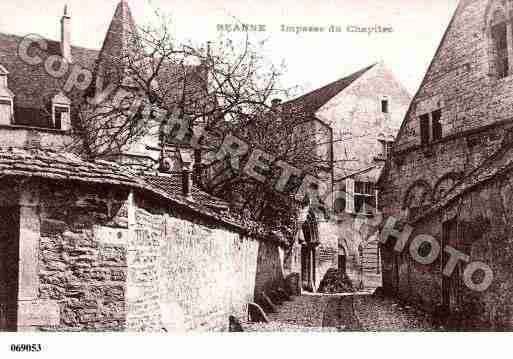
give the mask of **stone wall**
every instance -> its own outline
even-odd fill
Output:
[[[228,318],[231,314],[243,319],[247,314],[247,303],[254,301],[254,293],[268,287],[282,278],[281,265],[281,258],[278,247],[246,237],[233,231],[217,226],[198,222],[176,212],[172,216],[167,212],[137,208],[135,214],[135,237],[130,241],[129,249],[127,293],[129,306],[127,324],[129,330],[164,330],[172,331],[195,330],[227,330]]]
[[[461,2],[405,118],[394,147],[393,160],[389,162],[380,181],[381,193],[381,204],[385,219],[392,216],[398,220],[407,221],[411,216],[410,199],[426,208],[438,202],[442,195],[460,179],[482,165],[490,156],[507,143],[513,115],[512,99],[513,77],[509,76],[499,79],[491,74],[490,41],[487,25],[495,1],[481,0],[466,0]],[[383,256],[384,274],[384,284],[392,293],[397,289],[394,283],[399,282],[407,288],[418,288],[413,292],[419,292],[427,308],[434,305],[440,296],[440,281],[431,275],[430,270],[411,265],[391,253]],[[442,139],[420,147],[420,127],[419,116],[441,108]],[[440,237],[441,223],[439,218],[422,225],[422,231]],[[409,268],[410,272],[404,272],[405,268]],[[415,284],[407,284],[408,280]]]
[[[40,222],[39,260],[38,266],[38,291],[36,301],[46,301],[45,305],[58,305],[59,318],[51,318],[52,326],[35,325],[41,329],[56,330],[123,330],[125,326],[126,308],[125,288],[127,273],[127,255],[125,243],[128,239],[127,212],[124,203],[127,193],[123,191],[116,193],[101,186],[94,188],[73,186],[63,184],[40,185],[40,195],[39,215],[33,219]],[[28,217],[22,214],[22,221]]]
[[[509,209],[513,204],[510,194],[513,188],[513,181],[509,175],[489,183],[466,195],[441,212],[416,224],[415,229],[410,238],[420,235],[430,234],[443,246],[442,223],[450,219],[457,221],[457,238],[450,238],[452,246],[470,257],[470,262],[482,262],[490,266],[493,272],[494,278],[490,287],[484,291],[473,290],[464,284],[463,271],[465,266],[456,269],[455,273],[458,282],[457,291],[451,294],[450,311],[461,313],[458,323],[459,328],[482,330],[511,330],[513,326],[513,306],[512,295],[513,271],[510,264],[513,259],[513,245],[510,233],[510,229],[513,222],[513,215]],[[400,275],[398,283],[393,281],[393,259],[386,259],[385,277],[390,287],[396,289],[399,297],[406,301],[433,313],[442,300],[442,265],[439,257],[434,263],[427,265],[418,264],[411,256],[407,246],[404,252],[396,255]],[[472,279],[479,283],[480,279],[478,275]],[[385,255],[390,256],[393,251],[387,251]],[[394,245],[392,240],[388,246]]]
[[[490,0],[466,0],[461,2],[430,67],[406,117],[406,122],[401,131],[397,143],[397,149],[401,150],[413,147],[420,143],[418,115],[440,107],[442,108],[442,122],[443,132],[445,136],[480,127],[500,121],[510,119],[513,115],[513,108],[511,104],[513,81],[511,76],[502,79],[498,79],[491,75],[491,58],[489,53],[490,41],[486,25],[493,10]]]
[[[19,209],[19,268],[12,267],[0,279],[16,278],[19,293],[13,290],[9,298],[0,297],[0,330],[88,331],[228,330],[228,316],[233,315],[242,319],[247,315],[247,305],[259,291],[283,284],[283,251],[274,243],[250,238],[240,233],[240,229],[220,223],[194,211],[175,207],[162,200],[148,197],[143,193],[132,195],[128,190],[101,186],[72,185],[64,182],[29,181],[18,185],[14,184],[2,199],[0,211],[15,208],[13,222]],[[0,264],[7,263],[2,256]]]
[[[324,221],[319,221],[318,225],[320,245],[316,249],[316,277],[315,288],[318,289],[321,282],[328,270],[333,268],[338,269],[338,242],[339,228],[335,223]]]

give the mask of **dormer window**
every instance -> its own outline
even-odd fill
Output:
[[[70,109],[71,101],[61,92],[54,97],[52,101],[52,120],[53,128],[62,130],[66,131],[71,129],[70,113]]]
[[[13,104],[14,94],[9,90],[8,85],[8,76],[9,72],[0,64],[0,125],[11,125],[13,122],[13,115],[14,111],[13,108]]]
[[[384,114],[388,114],[389,112],[389,100],[387,98],[383,98],[381,101],[381,112]]]

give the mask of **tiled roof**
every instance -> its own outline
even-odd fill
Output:
[[[129,7],[126,1],[120,1],[117,6],[107,32],[99,55],[98,72],[97,74],[111,80],[116,83],[121,83],[125,76],[124,71],[126,71],[126,63],[129,57],[133,57],[137,52],[141,51],[141,46],[137,32],[137,29]]]
[[[15,35],[0,33],[0,64],[9,71],[8,80],[8,87],[14,94],[15,123],[20,124],[44,127],[50,127],[49,107],[53,97],[62,91],[67,79],[66,75],[59,79],[52,77],[45,71],[44,64],[32,65],[25,63],[18,55],[18,47],[24,37]],[[74,64],[86,69],[93,70],[99,51],[78,47],[72,47],[72,53]],[[35,44],[29,50],[30,55],[37,53],[43,60],[53,55],[60,56],[60,43],[52,40],[46,40],[48,47],[46,52],[40,51]],[[82,92],[75,90],[66,95],[76,103],[81,98]]]
[[[210,195],[193,186],[193,201],[186,200],[182,193],[181,183],[177,181],[177,177],[141,177],[133,173],[127,168],[115,163],[99,160],[88,162],[77,156],[69,153],[44,150],[26,150],[14,148],[0,148],[0,178],[9,177],[39,178],[53,180],[61,180],[86,183],[116,185],[137,189],[144,192],[149,192],[175,204],[214,219],[230,226],[245,230],[245,226],[238,221],[213,209],[227,208],[227,203]]]
[[[369,66],[346,77],[340,79],[325,86],[283,104],[284,110],[292,111],[302,113],[306,113],[312,115],[316,113],[319,109],[344,90],[369,70],[375,66],[374,64]]]
[[[28,150],[13,148],[7,149],[0,149],[0,176],[16,176],[45,178],[57,180],[69,180],[92,183],[102,183],[120,185],[134,186],[139,187],[144,186],[144,182],[119,165],[110,162],[102,161],[87,162],[74,155],[64,152],[57,152],[41,150]]]
[[[8,86],[14,95],[14,119],[16,124],[40,127],[52,127],[51,120],[51,99],[63,90],[69,76],[70,71],[60,78],[54,78],[47,73],[44,66],[44,61],[51,55],[61,56],[60,42],[48,39],[44,39],[47,44],[46,51],[41,50],[36,44],[32,45],[28,51],[31,56],[37,55],[42,58],[43,63],[36,65],[31,65],[24,62],[18,54],[18,47],[24,37],[10,34],[0,33],[0,64],[9,72],[8,79]],[[73,64],[102,76],[112,72],[119,74],[120,69],[115,67],[119,63],[118,58],[130,53],[134,46],[136,27],[126,1],[121,1],[118,5],[106,35],[101,51],[74,46],[70,47]],[[180,93],[183,87],[183,77],[187,78],[185,89],[186,95],[186,102],[195,102],[197,98],[205,93],[199,90],[206,89],[205,78],[200,66],[188,66],[185,70],[181,67],[174,64],[169,64],[162,67],[157,77],[160,84],[164,84],[157,93],[168,102],[172,99],[176,101],[176,92]],[[72,113],[83,101],[85,92],[75,89],[65,94],[72,102]]]
[[[174,173],[170,175],[152,176],[146,176],[145,180],[152,185],[164,190],[171,195],[185,198],[183,194],[182,178],[180,173]],[[212,208],[221,209],[226,209],[229,207],[228,203],[218,198],[213,196],[202,190],[196,185],[193,184],[191,191],[193,201]]]

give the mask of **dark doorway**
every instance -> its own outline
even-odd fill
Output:
[[[19,263],[19,207],[0,207],[0,331],[16,331],[17,327],[17,309],[18,287]]]
[[[443,309],[449,312],[457,308],[460,304],[460,291],[459,289],[461,281],[461,272],[462,270],[461,263],[460,261],[450,277],[442,274],[442,291],[441,302]],[[442,243],[443,243],[442,262],[442,269],[445,267],[451,255],[445,251],[446,246],[450,246],[456,249],[458,248],[457,220],[450,220],[450,221],[444,222],[442,230],[443,234]]]
[[[302,288],[313,293],[316,289],[316,248],[319,243],[318,229],[316,219],[314,214],[311,210],[306,220],[302,227],[302,231],[304,240],[301,250],[301,274]]]
[[[346,273],[347,267],[346,269],[347,263],[347,258],[345,249],[341,246],[339,246],[338,266],[339,272],[342,273]]]

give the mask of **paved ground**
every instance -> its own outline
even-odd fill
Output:
[[[360,325],[361,330],[368,331],[433,331],[434,329],[431,323],[430,317],[424,313],[408,306],[403,307],[390,299],[381,299],[368,295],[366,296],[356,296],[352,298],[354,305],[354,313]]]
[[[244,330],[251,332],[289,331],[296,332],[316,332],[325,331],[329,332],[350,331],[429,331],[433,330],[428,316],[409,307],[402,307],[388,298],[384,300],[367,294],[358,294],[354,295],[307,295],[293,298],[292,302],[287,302],[280,306],[277,313],[269,314],[270,323],[243,323]]]

